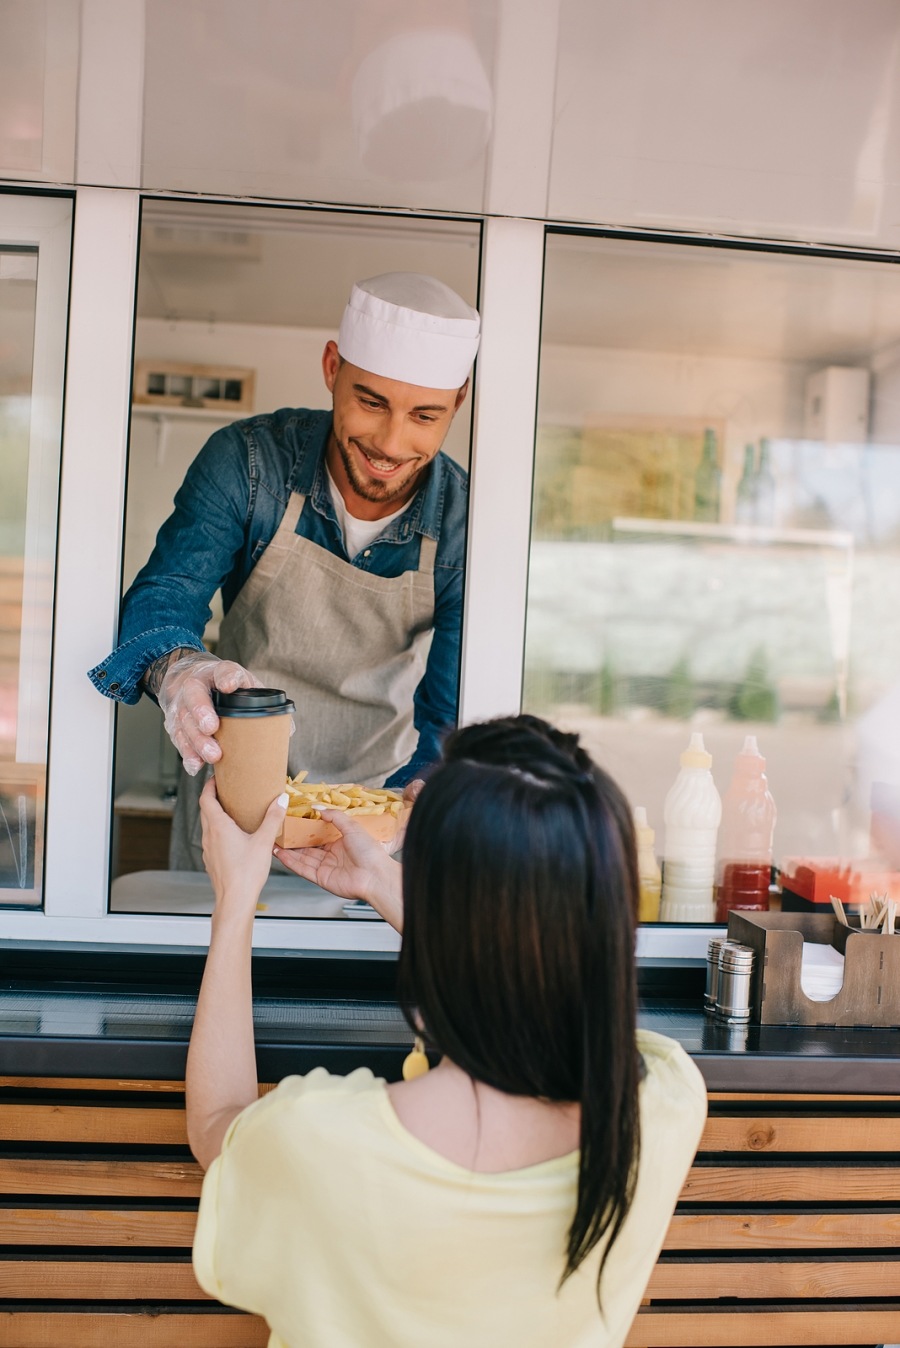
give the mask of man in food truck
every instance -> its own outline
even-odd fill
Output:
[[[124,703],[135,704],[144,691],[157,700],[183,764],[173,826],[170,864],[177,869],[202,869],[197,802],[207,765],[221,757],[212,695],[253,686],[282,688],[295,703],[297,724],[288,761],[292,774],[307,768],[315,779],[397,786],[408,784],[438,757],[439,736],[456,718],[468,476],[440,448],[464,398],[479,339],[480,317],[459,295],[433,276],[391,272],[353,285],[336,341],[327,342],[321,363],[334,410],[283,409],[236,422],[212,435],[191,465],[147,562],[123,600],[119,646],[89,674],[99,691]],[[215,654],[206,650],[202,639],[213,596],[221,586],[225,614]]]

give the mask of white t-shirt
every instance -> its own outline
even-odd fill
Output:
[[[677,1043],[644,1030],[636,1037],[647,1071],[640,1088],[641,1150],[635,1198],[604,1272],[602,1320],[595,1295],[600,1252],[597,1248],[558,1293],[567,1232],[576,1204],[578,1153],[508,1172],[474,1173],[439,1155],[407,1131],[393,1109],[384,1083],[363,1067],[343,1079],[318,1068],[304,1077],[290,1077],[237,1117],[204,1180],[193,1254],[196,1278],[212,1297],[266,1317],[271,1331],[269,1348],[604,1348],[623,1348],[703,1129],[706,1091],[698,1070]]]
[[[366,549],[392,522],[400,517],[410,506],[414,498],[412,497],[398,510],[391,514],[372,521],[358,519],[350,513],[338,487],[326,465],[326,474],[330,494],[341,529],[346,553],[351,560]]]

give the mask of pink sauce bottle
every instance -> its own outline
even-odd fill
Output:
[[[716,921],[726,923],[728,912],[734,909],[767,911],[769,907],[769,888],[773,855],[773,838],[776,819],[776,806],[768,787],[765,771],[765,760],[760,753],[755,736],[748,735],[735,762],[733,777],[723,800],[719,882],[717,892]]]

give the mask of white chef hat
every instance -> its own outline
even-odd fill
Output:
[[[479,345],[480,321],[478,313],[447,285],[431,276],[409,272],[386,273],[354,284],[339,327],[338,348],[342,357],[353,365],[382,377],[433,389],[457,389],[467,380]]]

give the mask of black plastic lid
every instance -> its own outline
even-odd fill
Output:
[[[230,693],[212,689],[212,699],[213,705],[220,717],[248,717],[274,715],[291,713],[295,710],[293,702],[287,698],[283,690],[260,688],[243,688]]]

